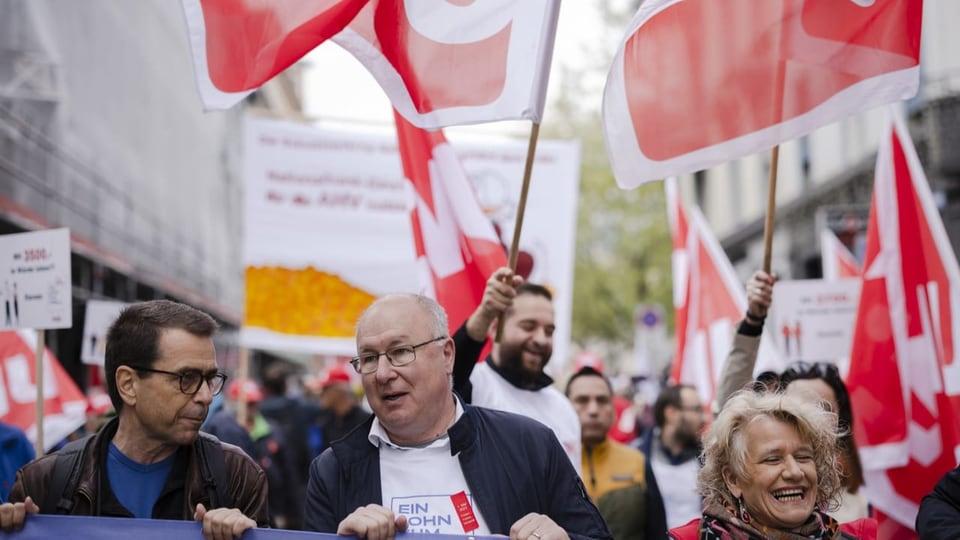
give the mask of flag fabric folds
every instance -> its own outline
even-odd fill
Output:
[[[821,259],[824,280],[833,280],[860,277],[860,269],[858,261],[851,251],[839,240],[834,232],[825,228],[821,233]]]
[[[665,182],[673,248],[673,282],[675,317],[675,354],[670,376],[672,382],[692,385],[696,387],[704,404],[711,404],[731,345],[736,326],[743,317],[747,308],[746,293],[732,265],[699,209],[695,207],[687,209],[680,198],[675,178],[669,178]],[[770,369],[782,370],[785,360],[765,333],[761,338],[755,373]]]
[[[205,109],[227,109],[329,38],[350,51],[373,75],[385,91],[396,109],[415,126],[431,129],[446,126],[525,118],[539,123],[543,110],[560,0],[486,0],[482,2],[439,2],[424,0],[181,0],[186,17],[198,86]]]
[[[956,466],[960,445],[960,270],[904,122],[895,116],[881,141],[877,159],[872,207],[869,220],[860,300],[847,382],[855,415],[855,437],[858,442],[866,480],[865,492],[876,511],[895,520],[901,532],[913,528],[920,501],[944,473]]]
[[[197,84],[205,110],[218,110],[230,108],[251,92],[287,68],[317,46],[343,29],[368,1],[362,0],[181,0],[186,22]]]
[[[490,220],[484,213],[457,157],[441,131],[427,131],[412,125],[395,112],[399,149],[404,175],[412,185],[415,196],[415,205],[411,214],[416,252],[424,292],[438,301],[447,311],[451,334],[463,323],[481,302],[487,278],[498,268],[507,265],[505,252]]]
[[[608,74],[603,101],[603,122],[608,154],[619,186],[629,189],[650,180],[696,171],[769,148],[854,113],[914,95],[918,87],[922,0],[726,0],[646,0],[636,14]]]
[[[541,120],[560,4],[559,0],[486,0],[482,2],[456,2],[371,0],[343,32],[333,40],[352,53],[373,75],[384,89],[396,110],[414,125],[426,129],[510,119]]]
[[[32,330],[0,331],[0,362],[4,367],[0,381],[0,421],[20,427],[34,443],[37,435],[36,417],[36,383],[35,354],[37,335]],[[44,401],[44,446],[47,451],[82,425],[86,420],[87,399],[49,349],[45,348],[43,393]]]

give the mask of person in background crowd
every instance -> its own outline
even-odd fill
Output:
[[[323,446],[321,450],[325,450],[332,442],[341,438],[358,426],[362,424],[370,417],[370,413],[366,411],[359,405],[359,401],[351,386],[351,378],[342,365],[337,364],[329,367],[323,374],[319,381],[320,391],[320,400],[324,410],[324,414],[321,418],[321,423]]]
[[[80,455],[73,461],[76,483],[60,493],[47,493],[60,456],[55,452],[21,467],[9,499],[13,502],[0,505],[0,529],[8,531],[22,528],[26,514],[43,513],[68,513],[74,515],[128,517],[200,521],[206,539],[226,540],[241,535],[245,530],[267,524],[267,487],[265,473],[240,449],[199,432],[214,395],[222,390],[226,377],[217,367],[213,336],[218,324],[206,313],[165,299],[133,304],[123,310],[108,332],[105,361],[108,393],[118,415],[94,435],[76,442]],[[212,471],[223,470],[222,478]]]
[[[580,426],[576,413],[565,396],[552,386],[555,381],[543,371],[553,352],[554,312],[551,292],[543,286],[525,282],[506,268],[500,268],[488,279],[481,304],[455,333],[453,337],[457,354],[454,375],[454,389],[470,404],[521,414],[539,421],[552,429],[578,472],[581,463]],[[485,362],[477,364],[488,337],[495,337],[499,318],[504,320],[500,343],[493,342],[491,354]]]
[[[728,400],[704,436],[704,465],[699,475],[699,491],[705,497],[702,516],[679,528],[671,529],[671,537],[679,540],[713,538],[720,539],[749,538],[838,540],[842,538],[875,539],[877,534],[877,521],[867,518],[842,525],[820,509],[836,507],[842,489],[838,468],[836,415],[814,403],[794,395],[778,393],[757,393],[749,389],[737,393]]]
[[[700,468],[700,435],[705,425],[705,411],[696,388],[686,385],[675,385],[663,388],[654,405],[655,427],[645,432],[643,436],[631,444],[646,456],[657,490],[650,492],[652,500],[650,504],[662,507],[665,511],[667,528],[672,528],[680,525],[699,515],[701,510],[701,498],[696,489],[696,478]]]
[[[376,300],[361,316],[356,331],[358,355],[352,360],[375,416],[327,449],[311,466],[304,519],[309,530],[378,540],[394,537],[398,531],[464,535],[507,535],[516,540],[611,539],[611,535],[599,512],[587,496],[582,483],[550,429],[524,416],[467,405],[453,392],[452,379],[455,353],[453,340],[448,337],[448,321],[443,308],[427,296],[390,295]]]
[[[35,452],[33,446],[21,429],[13,425],[0,422],[0,503],[7,501],[18,469],[35,458]]]
[[[609,433],[615,417],[612,384],[602,373],[590,366],[584,366],[569,378],[565,392],[579,415],[582,441],[582,467],[587,493],[597,506],[608,525],[614,538],[618,540],[657,539],[664,538],[667,530],[663,507],[659,505],[659,497],[650,497],[650,483],[654,481],[643,453],[611,439]]]
[[[931,493],[925,496],[921,502],[915,524],[917,532],[923,540],[955,540],[960,532],[960,466],[944,474]]]
[[[293,377],[292,367],[278,361],[267,366],[263,372],[263,384],[264,398],[259,405],[259,409],[262,414],[277,425],[287,446],[295,477],[287,489],[291,491],[295,500],[303,500],[306,489],[306,481],[311,461],[315,456],[315,449],[311,449],[309,440],[311,432],[308,426],[314,426],[321,414],[320,408],[302,397],[291,395],[288,391],[288,380]],[[298,505],[287,513],[288,528],[300,530],[303,526],[302,505]]]
[[[259,410],[259,403],[265,398],[261,388],[253,379],[231,381],[227,387],[227,407],[215,414],[208,427],[208,431],[219,437],[217,430],[219,425],[232,426],[240,426],[236,419],[237,412],[241,399],[241,388],[244,393],[243,399],[246,403],[245,424],[241,429],[251,448],[250,455],[266,473],[269,489],[269,518],[272,527],[290,529],[291,525],[290,514],[299,516],[302,499],[297,499],[288,487],[299,482],[293,469],[286,444],[278,426],[264,417]]]

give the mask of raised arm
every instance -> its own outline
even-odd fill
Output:
[[[743,388],[752,381],[764,322],[772,302],[773,287],[777,279],[776,275],[757,270],[751,277],[746,286],[748,308],[744,318],[739,325],[729,353],[725,362],[715,396],[714,409],[718,412],[732,394]]]
[[[467,403],[472,402],[472,389],[469,380],[474,367],[479,360],[491,329],[502,313],[512,305],[516,287],[522,283],[523,278],[513,274],[509,268],[503,267],[496,270],[487,281],[481,303],[453,336],[455,347],[454,388]]]

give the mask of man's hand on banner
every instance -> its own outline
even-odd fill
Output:
[[[256,522],[243,514],[238,508],[216,508],[208,511],[203,505],[198,503],[193,519],[202,523],[202,530],[204,537],[208,540],[232,540],[239,537],[248,529],[256,528]]]
[[[395,537],[397,532],[406,532],[408,521],[406,516],[396,516],[391,510],[376,504],[371,504],[359,508],[348,516],[338,525],[337,535],[354,535],[360,538],[370,540],[387,540]]]
[[[11,531],[22,530],[25,520],[27,514],[37,514],[40,508],[33,502],[32,498],[28,496],[23,502],[13,503],[6,503],[0,504],[0,530],[7,531]]]

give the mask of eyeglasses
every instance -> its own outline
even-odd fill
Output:
[[[395,367],[399,367],[407,365],[416,360],[416,349],[435,342],[447,339],[448,336],[442,336],[414,345],[397,347],[382,353],[372,353],[359,355],[351,359],[351,363],[357,372],[361,374],[367,374],[375,372],[378,368],[380,356],[386,356],[390,364]]]
[[[195,395],[200,389],[203,382],[206,382],[211,391],[212,395],[217,395],[222,391],[228,375],[218,371],[206,373],[198,370],[189,370],[182,372],[174,372],[149,368],[135,367],[135,371],[164,374],[174,376],[179,378],[179,386],[182,393],[189,395]]]

